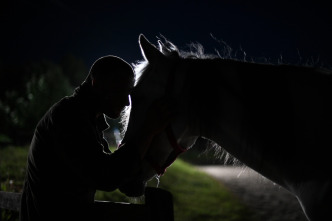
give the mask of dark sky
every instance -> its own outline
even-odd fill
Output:
[[[217,39],[228,44],[235,51],[245,51],[247,58],[261,59],[265,58],[272,61],[282,60],[287,63],[301,63],[312,62],[332,66],[332,56],[330,52],[332,48],[332,17],[331,8],[326,1],[315,0],[307,1],[299,1],[283,0],[279,1],[237,0],[216,1],[211,0],[195,1],[135,1],[121,0],[117,1],[109,0],[80,1],[58,0],[5,0],[0,8],[1,22],[0,37],[1,41],[0,60],[7,62],[43,59],[59,59],[64,55],[69,53],[81,58],[90,66],[94,60],[103,55],[110,54],[119,56],[131,63],[142,58],[137,42],[139,33],[143,33],[151,42],[156,43],[156,36],[163,35],[181,49],[188,49],[188,44],[192,42],[199,42],[204,46],[207,52],[212,52],[216,49],[222,53],[223,45],[211,37],[211,34]],[[242,56],[244,52],[237,52]]]

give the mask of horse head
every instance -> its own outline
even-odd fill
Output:
[[[138,78],[131,96],[131,108],[124,137],[121,143],[125,143],[131,139],[135,133],[140,130],[147,110],[155,101],[164,97],[169,98],[166,100],[172,100],[176,114],[165,130],[154,138],[143,162],[141,174],[133,179],[129,184],[120,188],[123,193],[130,196],[139,196],[143,194],[145,184],[154,177],[163,175],[167,167],[173,163],[179,154],[190,148],[195,142],[199,135],[195,128],[199,128],[193,124],[197,124],[192,116],[188,112],[187,102],[184,98],[185,77],[181,70],[180,60],[182,60],[179,55],[175,46],[169,42],[163,43],[159,41],[159,50],[142,35],[139,38],[140,49],[144,58],[143,62],[136,66],[135,71]]]

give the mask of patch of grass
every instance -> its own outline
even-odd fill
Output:
[[[0,148],[0,190],[4,191],[13,192],[20,192],[22,191],[25,174],[26,163],[28,150],[28,147],[18,147],[9,146]],[[2,220],[7,221],[5,220],[12,221],[18,221],[19,214],[16,211],[2,210],[0,214]]]
[[[197,220],[212,221],[222,220],[225,221],[249,221],[251,216],[250,211],[233,196],[221,183],[204,173],[199,171],[189,164],[179,159],[177,159],[171,167],[167,169],[166,174],[160,178],[160,187],[169,191],[173,194],[175,220],[184,221],[188,220],[193,221]]]
[[[0,189],[4,191],[15,192],[21,192],[22,190],[25,174],[26,165],[28,150],[27,146],[22,147],[18,147],[8,146],[9,147],[0,148],[0,182],[1,184]]]

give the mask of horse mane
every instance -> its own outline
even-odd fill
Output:
[[[219,56],[211,54],[206,54],[204,51],[204,47],[199,43],[192,43],[187,46],[189,46],[189,50],[187,51],[183,50],[179,50],[179,48],[170,41],[168,40],[163,36],[162,35],[163,41],[160,45],[159,43],[159,49],[164,55],[170,59],[209,59],[220,58]],[[137,85],[141,78],[143,74],[147,72],[147,71],[150,67],[149,62],[145,60],[140,60],[135,63],[131,64],[134,68],[135,74],[136,76],[135,85]]]

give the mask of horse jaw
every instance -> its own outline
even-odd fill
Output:
[[[172,125],[175,137],[176,137],[178,143],[182,148],[189,149],[193,146],[200,135],[199,132],[199,123],[192,119],[190,121],[184,117],[178,117],[173,123]]]

